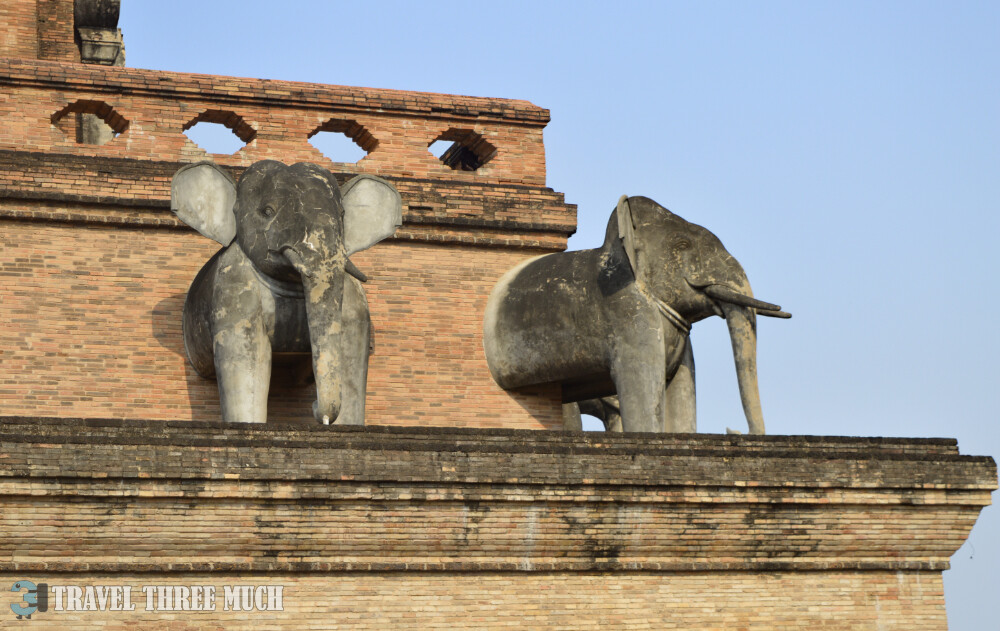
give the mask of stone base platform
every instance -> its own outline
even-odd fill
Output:
[[[408,628],[683,629],[946,629],[941,575],[998,485],[993,458],[959,455],[955,440],[783,436],[623,435],[526,431],[370,427],[234,426],[219,423],[0,418],[0,621],[15,622],[8,605],[21,602],[25,594],[7,591],[18,579],[47,584],[48,608],[32,615],[31,629],[254,629]],[[133,611],[111,610],[129,586]]]

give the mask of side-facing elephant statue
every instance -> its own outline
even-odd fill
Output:
[[[489,368],[495,381],[506,390],[543,384],[561,384],[564,404],[617,395],[624,432],[692,432],[696,430],[694,362],[689,335],[691,324],[715,314],[726,318],[732,343],[742,403],[751,433],[764,433],[756,370],[756,314],[790,318],[779,306],[754,299],[745,273],[714,234],[677,216],[647,197],[622,197],[610,218],[603,246],[597,249],[550,254],[530,259],[508,271],[497,283],[488,300],[484,321],[484,347]]]
[[[199,271],[188,292],[183,311],[183,335],[188,358],[199,375],[218,379],[223,420],[234,422],[265,422],[273,353],[310,358],[318,396],[312,411],[320,423],[363,424],[371,321],[362,282],[366,279],[347,257],[392,235],[401,223],[401,198],[392,184],[371,175],[358,175],[340,188],[332,173],[314,164],[300,163],[291,166],[275,161],[259,161],[247,169],[237,186],[228,174],[210,161],[184,166],[173,176],[170,205],[178,217],[197,231],[225,246]]]

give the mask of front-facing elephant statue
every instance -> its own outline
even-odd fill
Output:
[[[751,433],[764,433],[756,370],[756,314],[790,318],[779,306],[754,299],[745,272],[713,233],[674,214],[647,197],[622,197],[609,221],[604,244],[598,249],[550,254],[530,259],[508,271],[497,283],[488,300],[484,322],[484,345],[488,365],[495,381],[506,390],[543,384],[560,384],[564,403],[590,400],[617,394],[622,428],[630,432],[692,432],[696,430],[694,362],[689,335],[691,324],[715,314],[726,318],[732,343],[742,403]]]
[[[265,422],[273,353],[310,358],[317,394],[312,413],[320,423],[364,424],[370,326],[368,306],[361,283],[366,279],[347,257],[393,234],[401,222],[401,199],[393,185],[369,174],[356,176],[341,188],[330,171],[305,162],[290,166],[274,161],[260,161],[248,168],[237,185],[228,174],[210,161],[187,165],[175,173],[171,189],[171,207],[181,220],[224,246],[198,273],[187,294],[183,314],[183,330],[186,354],[199,375],[218,379],[223,420],[233,422]]]

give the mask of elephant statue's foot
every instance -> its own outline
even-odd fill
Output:
[[[312,405],[312,410],[314,418],[322,425],[330,425],[332,421],[328,415],[319,415],[318,411],[319,401],[315,400]]]
[[[314,401],[313,406],[313,414],[319,424],[326,425],[364,425],[363,411],[361,415],[354,414],[354,419],[350,412],[342,409],[340,414],[334,419],[327,415],[317,415],[318,401]]]

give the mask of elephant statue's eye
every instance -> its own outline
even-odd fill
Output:
[[[269,204],[261,208],[261,214],[268,218],[273,217],[275,213],[274,209]]]
[[[675,243],[675,249],[680,250],[687,250],[691,248],[691,243],[686,240],[680,240]]]

